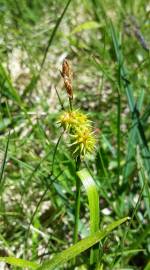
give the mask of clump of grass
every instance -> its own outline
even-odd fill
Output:
[[[149,5],[146,0],[132,1],[101,1],[97,0],[85,1],[57,0],[52,3],[48,0],[18,1],[0,0],[0,31],[1,35],[0,46],[1,63],[0,68],[0,172],[1,183],[0,200],[0,256],[5,255],[1,260],[12,265],[14,270],[23,267],[46,269],[64,268],[71,269],[68,260],[78,256],[74,268],[79,268],[89,269],[89,264],[95,261],[94,256],[89,256],[88,247],[95,253],[99,262],[96,269],[145,269],[149,269],[149,216],[150,202],[149,185],[150,163],[149,138],[150,134],[149,123],[150,110],[149,105],[150,66],[149,55]],[[65,93],[61,93],[61,106],[63,110],[58,114],[59,107],[54,88],[60,89],[58,66],[64,57],[71,58],[75,75],[73,80],[70,60],[65,59],[61,73],[68,96],[68,101]],[[116,228],[122,222],[106,225],[126,215],[131,215],[130,223]],[[17,255],[38,262],[34,263],[12,257]],[[54,257],[39,266],[39,262],[50,255]],[[93,120],[97,132],[96,139],[93,131],[93,124],[89,119]],[[69,243],[77,243],[70,248],[63,251]],[[20,68],[15,77],[13,75],[19,63]],[[61,136],[57,121],[63,130]],[[113,22],[113,26],[109,22],[109,16]],[[115,232],[108,236],[114,227]],[[20,56],[14,57],[18,50]],[[83,242],[78,240],[85,237]],[[73,234],[73,223],[75,228]],[[87,238],[88,233],[92,235]]]

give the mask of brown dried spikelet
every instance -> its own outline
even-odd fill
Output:
[[[64,80],[64,84],[69,97],[69,98],[73,99],[73,94],[72,79],[72,74],[73,74],[72,72],[71,63],[65,58],[62,65],[62,69],[61,74]]]

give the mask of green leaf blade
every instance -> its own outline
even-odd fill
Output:
[[[69,260],[75,257],[81,253],[94,245],[104,238],[106,236],[111,233],[111,231],[120,225],[125,222],[130,218],[126,217],[114,222],[107,226],[104,230],[96,232],[95,234],[84,239],[80,241],[76,244],[70,247],[66,250],[54,256],[52,259],[45,262],[39,267],[35,270],[53,270],[60,265],[62,265]]]
[[[12,257],[0,257],[0,261],[3,262],[7,263],[11,265],[16,266],[23,268],[27,267],[29,268],[36,269],[38,266],[39,265],[35,262],[31,262],[23,259]]]
[[[100,213],[99,206],[99,197],[96,185],[92,177],[86,169],[83,169],[79,171],[78,170],[77,174],[81,181],[84,186],[85,189],[87,194],[89,203],[90,217],[90,233],[92,234],[99,230],[99,217]]]

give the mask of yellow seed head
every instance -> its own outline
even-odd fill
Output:
[[[85,126],[90,126],[90,122],[85,114],[84,114],[78,110],[73,110],[75,111],[70,111],[61,113],[60,117],[59,118],[59,122],[61,125],[62,126],[66,129],[69,127],[73,128],[75,129],[84,125]]]
[[[72,113],[70,112],[62,112],[64,113],[60,113],[62,114],[60,115],[58,123],[60,123],[63,128],[66,129],[67,129],[73,125],[73,120]]]
[[[96,141],[94,134],[92,131],[92,128],[91,123],[87,116],[78,110],[74,110],[74,111],[65,112],[61,113],[60,117],[59,118],[59,122],[64,129],[68,131],[68,135],[69,134],[71,139],[71,143],[70,145],[74,156],[82,156],[82,157],[89,153],[93,152],[95,147]]]
[[[73,153],[75,156],[79,155],[83,157],[84,156],[89,153],[92,153],[94,151],[96,143],[96,139],[93,132],[92,132],[91,128],[85,127],[87,126],[76,129],[75,133],[72,137],[71,135],[72,140],[72,144],[71,145],[73,149]]]

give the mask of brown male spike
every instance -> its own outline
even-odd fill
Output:
[[[72,73],[73,75],[71,65],[69,61],[70,60],[68,60],[65,58],[62,65],[62,69],[61,74],[64,80],[64,84],[67,92],[70,99],[73,99],[73,94],[72,79]]]

